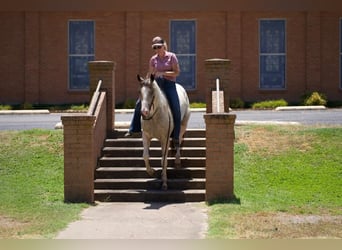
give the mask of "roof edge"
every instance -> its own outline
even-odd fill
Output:
[[[210,0],[206,1],[190,0],[174,0],[170,1],[150,0],[95,0],[22,0],[11,0],[1,4],[0,11],[342,11],[342,5],[340,0],[285,0]]]

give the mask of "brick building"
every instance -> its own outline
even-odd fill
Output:
[[[191,101],[204,101],[206,88],[204,61],[210,58],[227,58],[231,60],[230,87],[231,100],[239,98],[247,102],[283,98],[290,102],[298,102],[305,92],[318,91],[325,93],[329,100],[342,100],[342,5],[339,0],[327,0],[323,1],[307,0],[239,0],[176,0],[170,1],[142,0],[99,0],[95,1],[79,0],[68,1],[64,0],[35,0],[27,1],[11,0],[0,6],[0,104],[52,104],[81,103],[89,101],[87,66],[88,60],[110,60],[116,62],[115,78],[116,82],[116,102],[121,103],[128,99],[135,99],[137,95],[136,73],[144,75],[147,71],[149,58],[153,53],[151,46],[151,39],[158,34],[166,39],[170,50],[176,53],[180,61],[182,73],[178,80],[187,88]]]

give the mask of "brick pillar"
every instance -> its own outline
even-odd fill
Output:
[[[93,133],[93,128],[96,116],[62,116],[62,120],[64,128],[64,193],[65,201],[70,202],[88,202],[90,203],[94,202],[94,166],[96,166],[96,157],[94,157],[94,151],[93,142],[94,138]]]
[[[218,113],[214,114],[206,114],[204,115],[206,126],[206,201],[213,201],[219,199],[232,199],[234,196],[234,126],[236,115],[225,113]]]
[[[205,65],[206,73],[208,80],[207,90],[206,93],[206,111],[207,113],[211,113],[215,111],[212,106],[212,91],[216,91],[216,79],[219,78],[219,80],[220,90],[223,91],[224,101],[224,112],[229,112],[229,81],[228,77],[230,61],[229,59],[209,59],[205,60]]]
[[[232,199],[234,195],[234,127],[236,115],[232,114],[229,114],[229,100],[228,71],[230,63],[230,60],[226,59],[209,59],[205,61],[205,65],[208,82],[207,93],[206,98],[207,112],[204,116],[206,127],[206,201],[210,202],[219,199]],[[212,95],[213,90],[216,90],[216,79],[219,78],[220,92],[222,91],[224,96],[223,105],[224,110],[219,112],[213,106],[213,99],[216,95]],[[220,105],[217,101],[216,99],[216,104]]]
[[[90,96],[91,98],[97,86],[99,80],[102,80],[102,90],[106,90],[107,96],[107,123],[106,128],[107,134],[114,130],[115,116],[115,111],[114,113],[115,107],[115,68],[116,64],[112,61],[89,61],[88,64],[90,76]]]

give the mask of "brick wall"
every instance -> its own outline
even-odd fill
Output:
[[[339,37],[339,25],[337,25],[342,17],[342,13],[330,13],[322,12],[321,15],[321,39],[322,37],[321,46],[321,86],[322,92],[325,92],[330,99],[335,100],[342,100],[342,91],[339,87],[339,59],[338,55],[340,38]]]
[[[1,35],[0,44],[1,51],[0,56],[0,103],[21,103],[24,99],[24,50],[24,42],[25,36],[23,27],[25,22],[24,13],[20,12],[0,12],[0,31]]]
[[[240,98],[246,101],[254,101],[275,98],[284,98],[289,101],[298,101],[305,91],[318,90],[326,93],[331,100],[342,100],[342,93],[339,87],[339,22],[342,12],[298,11],[259,12],[235,10],[228,11],[210,11],[160,12],[138,11],[126,12],[122,11],[66,12],[0,12],[0,31],[2,35],[0,46],[2,50],[0,57],[0,103],[73,103],[86,102],[90,99],[88,92],[68,91],[68,20],[75,19],[95,20],[96,34],[95,48],[96,60],[108,60],[117,62],[116,85],[116,103],[121,103],[128,99],[137,99],[137,89],[136,74],[146,74],[148,67],[148,62],[153,52],[151,48],[151,39],[156,35],[161,35],[169,42],[169,20],[174,19],[192,19],[197,21],[197,88],[189,93],[190,101],[205,100],[206,86],[204,61],[209,58],[231,58],[230,93],[231,99]],[[259,18],[286,18],[287,25],[287,89],[280,91],[259,91],[258,24]]]

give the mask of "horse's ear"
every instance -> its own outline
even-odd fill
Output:
[[[138,74],[137,75],[137,80],[141,83],[144,79]]]
[[[154,74],[150,74],[150,82],[152,83],[153,82],[155,78]]]

